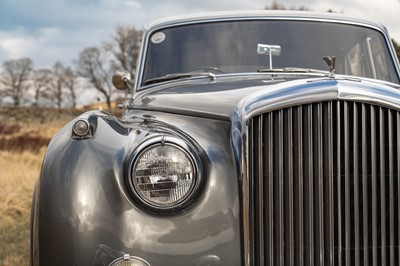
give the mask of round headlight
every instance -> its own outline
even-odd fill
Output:
[[[150,266],[150,264],[144,260],[138,257],[130,256],[128,255],[130,254],[127,254],[123,257],[119,258],[112,262],[109,266]]]
[[[177,139],[173,138],[163,138],[147,145],[135,156],[131,172],[131,184],[136,195],[146,206],[160,210],[168,210],[178,208],[188,202],[199,186],[200,181],[197,156],[190,152],[189,146]]]

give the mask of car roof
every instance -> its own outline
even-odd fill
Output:
[[[330,12],[299,11],[285,10],[259,10],[257,11],[226,11],[202,13],[196,13],[192,14],[169,17],[157,20],[148,25],[145,29],[151,31],[160,28],[203,22],[221,21],[240,20],[265,19],[288,20],[298,20],[315,21],[336,22],[350,24],[354,24],[377,28],[383,31],[387,32],[386,28],[381,24],[365,19],[361,19],[348,16],[341,14]]]

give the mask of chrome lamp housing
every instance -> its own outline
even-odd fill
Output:
[[[200,159],[191,146],[184,141],[178,138],[169,136],[160,136],[146,141],[133,152],[129,169],[129,184],[132,192],[137,200],[147,209],[157,212],[167,212],[180,210],[188,205],[197,194],[200,187],[202,176]]]

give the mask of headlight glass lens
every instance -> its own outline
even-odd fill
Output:
[[[158,143],[151,146],[140,153],[136,159],[132,169],[132,183],[135,190],[139,197],[147,203],[153,206],[161,208],[170,208],[176,206],[190,196],[196,181],[196,167],[190,155],[183,149],[175,144],[167,143]]]
[[[120,258],[117,259],[110,264],[108,265],[111,266],[149,266],[151,265],[144,260],[140,258],[132,256],[126,255],[124,257]]]

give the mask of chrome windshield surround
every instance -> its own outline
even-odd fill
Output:
[[[143,67],[145,59],[145,55],[148,48],[150,36],[155,32],[166,28],[193,24],[213,22],[239,21],[258,20],[277,20],[300,21],[304,21],[327,22],[352,25],[370,28],[378,31],[382,33],[384,38],[390,49],[389,50],[391,57],[397,60],[397,57],[393,46],[386,29],[382,25],[368,20],[356,19],[339,14],[295,11],[288,12],[288,11],[243,11],[239,12],[213,12],[209,13],[180,16],[159,20],[149,25],[145,30],[143,36],[143,43],[138,61]],[[144,76],[144,69],[138,69],[136,75],[134,90],[133,95],[145,88],[146,86],[140,85]],[[398,64],[395,64],[397,74],[400,78],[400,69],[398,68]]]
[[[244,265],[254,265],[253,257],[254,251],[252,246],[251,219],[251,213],[252,211],[250,199],[253,195],[251,191],[250,168],[249,164],[251,151],[251,147],[249,147],[249,123],[252,118],[259,115],[277,110],[294,106],[331,101],[344,101],[351,102],[355,101],[388,108],[395,110],[400,110],[400,92],[396,86],[386,86],[386,84],[371,82],[364,80],[351,80],[323,79],[312,82],[296,81],[281,87],[279,86],[275,89],[271,91],[263,91],[250,95],[241,101],[236,110],[232,116],[232,129],[231,134],[236,160],[240,168],[241,174],[242,211],[243,211],[242,221],[243,251]]]

